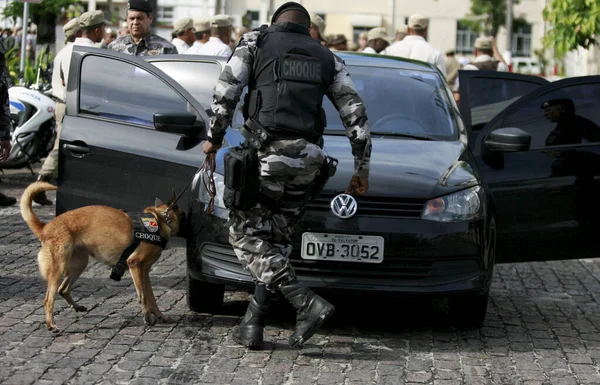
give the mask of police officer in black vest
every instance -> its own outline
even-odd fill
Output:
[[[233,333],[234,340],[249,348],[260,348],[263,341],[263,327],[270,292],[281,292],[297,310],[296,330],[288,340],[293,347],[301,347],[334,312],[334,307],[296,278],[295,272],[289,261],[293,228],[304,212],[305,202],[312,192],[314,179],[328,163],[322,148],[325,122],[322,106],[323,96],[327,95],[337,109],[346,128],[354,157],[355,170],[346,193],[363,196],[367,190],[371,148],[370,129],[364,106],[342,60],[309,35],[310,17],[306,9],[298,3],[288,1],[274,13],[271,26],[264,26],[243,36],[222,72],[214,90],[211,124],[208,141],[203,145],[204,153],[211,154],[220,147],[244,88],[248,86],[248,98],[245,104],[245,131],[250,143],[253,135],[262,140],[262,147],[258,146],[256,166],[248,168],[256,171],[257,180],[245,183],[247,189],[257,185],[258,201],[241,208],[225,203],[230,209],[229,227],[231,244],[237,256],[256,282],[256,290],[241,324]],[[237,178],[228,176],[228,158],[233,159],[231,148],[225,159],[226,180]]]

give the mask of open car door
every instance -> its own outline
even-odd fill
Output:
[[[174,188],[177,194],[189,183],[205,157],[199,142],[206,138],[209,119],[204,107],[178,83],[158,68],[140,58],[104,49],[75,45],[73,51],[67,88],[67,110],[60,138],[57,214],[79,207],[92,204],[103,204],[130,211],[139,211],[153,204],[157,197],[166,202]],[[190,195],[186,193],[181,199],[186,203]]]
[[[600,256],[596,240],[600,207],[594,203],[600,191],[600,76],[570,78],[541,85],[540,78],[506,73],[461,74],[461,110],[465,112],[472,139],[471,144],[485,188],[489,189],[497,221],[497,262],[541,261],[545,260],[591,258]],[[509,99],[503,101],[489,94],[500,94]],[[527,94],[517,97],[525,89],[532,89]]]

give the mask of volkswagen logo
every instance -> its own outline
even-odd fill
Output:
[[[348,219],[355,215],[357,211],[357,203],[353,196],[346,194],[338,194],[331,202],[331,210],[334,215],[339,218],[344,219]]]

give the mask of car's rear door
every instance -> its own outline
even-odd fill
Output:
[[[194,113],[198,123],[208,127],[208,117],[203,106],[179,84],[159,69],[139,58],[103,49],[75,46],[73,53],[68,81],[67,110],[60,139],[59,172],[57,203],[57,213],[90,204],[105,204],[127,210],[140,210],[152,204],[156,196],[166,201],[172,189],[179,191],[186,186],[205,158],[198,140],[191,146],[182,146],[182,135],[155,130],[152,116],[157,112]],[[206,137],[206,128],[198,138]]]
[[[552,259],[588,258],[600,256],[594,238],[597,228],[596,223],[600,210],[594,202],[600,191],[600,76],[565,79],[538,87],[498,114],[479,130],[476,141],[472,145],[484,183],[493,196],[498,226],[497,249],[499,262],[522,261],[538,261]],[[490,152],[485,144],[485,140],[492,131],[507,127],[517,127],[532,136],[530,150],[515,152]],[[551,140],[551,133],[558,128],[565,132],[580,132],[585,125],[585,135],[579,135],[578,139],[562,143]],[[561,116],[551,116],[544,107],[548,101],[554,104],[557,100],[566,106],[570,104],[574,108],[564,108]],[[471,90],[471,100],[478,95]]]

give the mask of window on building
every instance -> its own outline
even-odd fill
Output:
[[[532,34],[532,25],[521,21],[521,23],[515,23],[515,28],[513,28],[512,47],[512,56],[523,56],[527,57],[531,56],[532,52],[531,48]]]
[[[166,24],[171,25],[174,23],[174,7],[170,6],[158,6],[156,14],[156,18],[158,23],[162,23]]]
[[[468,54],[473,53],[475,41],[477,37],[477,33],[471,29],[469,25],[464,22],[459,20],[457,23],[456,48],[456,53]]]

